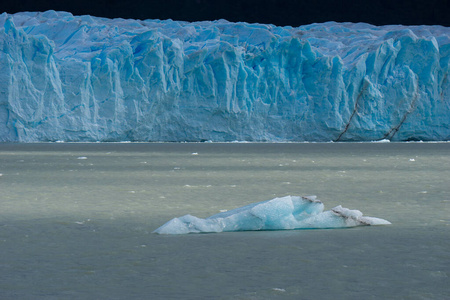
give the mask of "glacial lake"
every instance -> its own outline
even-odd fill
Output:
[[[0,299],[299,299],[450,299],[450,143],[281,143],[269,144],[247,143],[95,143],[89,144],[49,143],[45,144],[0,144]],[[188,214],[203,218],[219,212],[285,195],[317,195],[328,210],[338,205],[360,210],[366,215],[389,220],[393,225],[360,227],[344,229],[237,232],[210,234],[158,235],[151,232],[170,219]]]

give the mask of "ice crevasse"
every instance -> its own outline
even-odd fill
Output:
[[[221,232],[274,230],[307,229],[343,228],[372,225],[386,225],[391,224],[389,221],[378,218],[365,216],[358,210],[350,210],[339,205],[328,211],[324,211],[324,204],[314,196],[301,197],[297,196],[286,196],[266,201],[251,204],[238,208],[220,213],[204,219],[198,218],[191,215],[187,215],[177,218],[172,219],[154,231],[154,233],[163,234],[176,234]]]
[[[295,27],[280,27],[263,24],[234,23],[223,20],[191,23],[168,20],[137,20],[109,19],[90,16],[75,16],[66,12],[47,11],[0,14],[0,141],[36,142],[40,141],[301,141],[450,140],[450,28],[438,26],[407,26],[395,25],[379,27],[361,23],[337,23],[333,22]]]

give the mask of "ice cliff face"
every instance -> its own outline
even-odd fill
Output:
[[[0,14],[0,141],[176,141],[235,141],[364,141],[384,139],[399,140],[450,140],[450,28],[435,26],[391,26],[377,27],[366,24],[336,23],[314,24],[297,28],[221,21],[191,23],[170,21],[107,19],[88,16],[75,17],[69,13],[50,11],[43,13]]]

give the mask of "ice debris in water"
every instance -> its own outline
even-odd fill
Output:
[[[368,225],[383,225],[392,224],[388,221],[383,219],[365,216],[358,210],[350,210],[339,205],[328,211],[324,211],[324,204],[314,196],[301,197],[297,196],[286,196],[266,201],[255,203],[228,211],[219,213],[205,219],[198,218],[189,214],[181,217],[172,219],[154,231],[154,233],[163,234],[176,234],[216,232],[263,230],[311,229],[326,228],[341,228]]]

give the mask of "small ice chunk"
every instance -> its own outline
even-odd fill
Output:
[[[81,160],[85,160],[88,158],[84,156],[79,156],[81,157],[77,157],[77,159]]]
[[[339,216],[345,218],[345,221],[348,226],[345,227],[350,227],[362,225],[386,225],[391,224],[389,221],[377,218],[371,217],[367,217],[363,216],[362,212],[358,210],[352,210],[345,208],[344,208],[340,205],[332,209],[332,212]]]
[[[173,219],[154,231],[155,233],[164,234],[184,234],[189,233],[212,232],[240,231],[259,230],[278,230],[295,229],[318,228],[341,228],[368,225],[384,225],[392,223],[382,219],[370,217],[366,217],[358,210],[352,210],[338,206],[329,211],[323,211],[324,207],[323,203],[314,196],[301,197],[295,196],[286,196],[266,201],[250,204],[242,207],[227,211],[223,211],[205,219],[201,219],[190,215],[186,215],[182,217]]]

